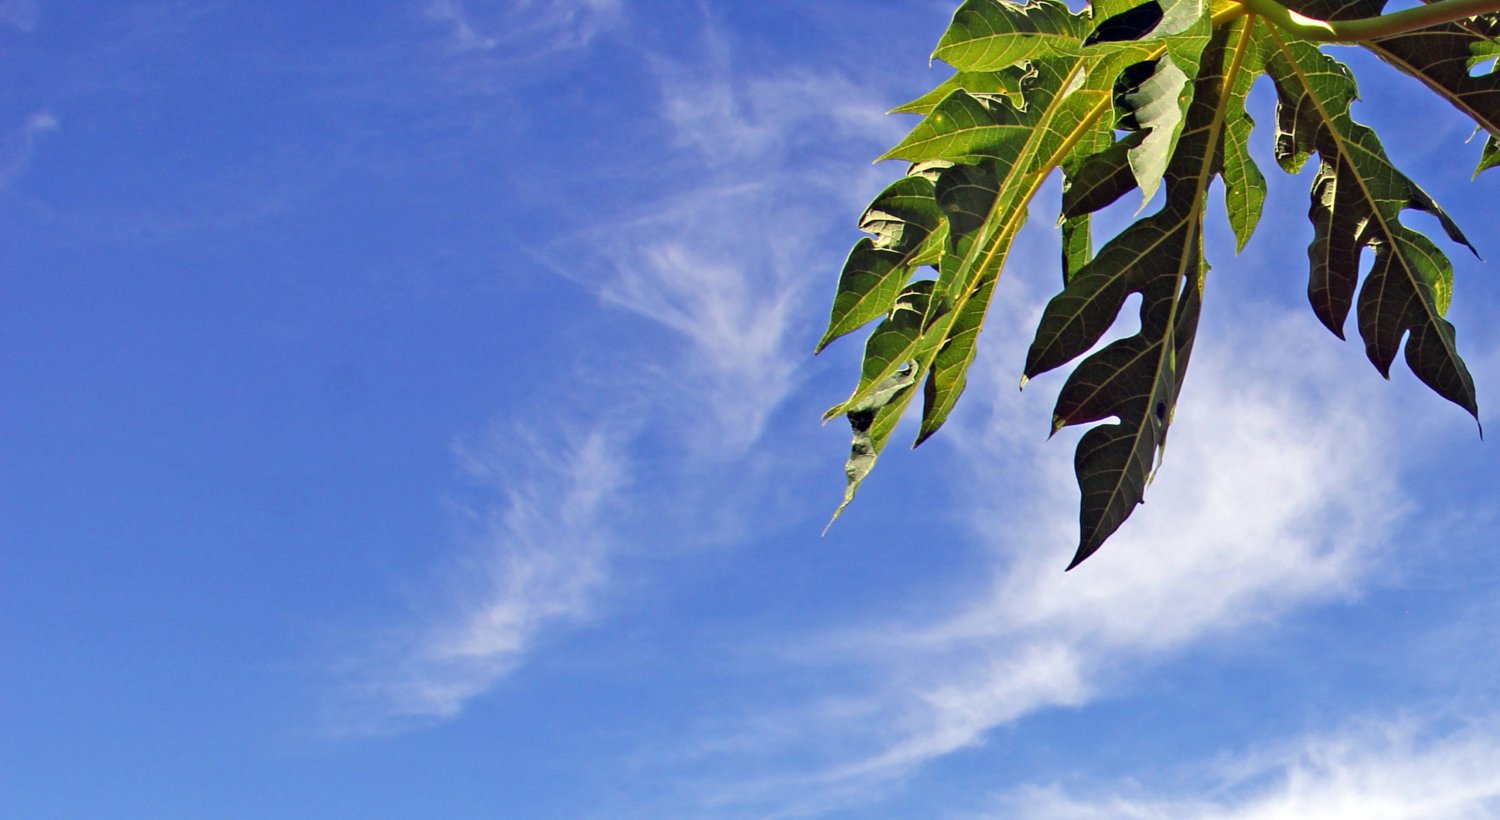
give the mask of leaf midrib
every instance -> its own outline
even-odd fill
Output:
[[[1379,207],[1378,201],[1366,183],[1363,174],[1356,171],[1350,175],[1355,179],[1383,233],[1391,247],[1391,253],[1400,260],[1401,268],[1412,283],[1430,324],[1442,320],[1441,315],[1435,313],[1429,300],[1421,298],[1420,288],[1425,282],[1417,277],[1399,247],[1395,233]],[[1349,155],[1346,147],[1350,144],[1335,125],[1335,121],[1328,113],[1321,100],[1314,92],[1300,64],[1274,26],[1268,26],[1270,33],[1302,85],[1307,97],[1317,109],[1324,122],[1328,124],[1329,135],[1337,142],[1340,154]],[[1460,358],[1457,350],[1446,338],[1442,338],[1442,347],[1454,358]],[[1403,336],[1407,330],[1403,328]]]

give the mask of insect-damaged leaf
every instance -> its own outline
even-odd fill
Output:
[[[1344,66],[1232,0],[1095,0],[1075,15],[1056,0],[965,0],[934,54],[959,70],[928,93],[895,110],[925,117],[887,156],[917,163],[906,180],[878,198],[860,225],[875,236],[855,247],[841,281],[827,340],[884,315],[867,344],[859,382],[848,399],[828,412],[847,415],[854,430],[844,505],[852,499],[921,386],[923,405],[918,444],[945,424],[964,389],[990,302],[1032,200],[1054,169],[1065,169],[1061,220],[1063,290],[1046,306],[1025,363],[1023,380],[1079,360],[1059,392],[1052,425],[1095,425],[1082,435],[1074,462],[1081,492],[1080,535],[1073,566],[1090,556],[1134,511],[1159,464],[1196,335],[1208,267],[1202,250],[1210,181],[1223,180],[1225,211],[1239,250],[1255,232],[1267,189],[1248,148],[1254,124],[1243,107],[1254,79],[1269,72],[1277,89],[1276,161],[1291,172],[1319,156],[1313,190],[1309,296],[1319,319],[1337,334],[1355,307],[1368,356],[1384,374],[1403,346],[1411,369],[1437,392],[1476,413],[1473,384],[1455,349],[1453,327],[1442,318],[1452,290],[1452,267],[1432,242],[1399,222],[1405,208],[1431,212],[1453,240],[1468,244],[1447,214],[1390,163],[1372,132],[1348,118],[1355,85]],[[1462,108],[1487,132],[1480,169],[1499,164],[1495,19],[1486,17],[1379,40],[1366,46]],[[1164,188],[1163,206],[1094,249],[1095,214],[1136,188],[1148,204]],[[1315,17],[1364,17],[1378,12],[1386,0],[1291,0],[1297,10]],[[1139,331],[1094,350],[1133,293],[1141,297]],[[1360,256],[1368,252],[1374,265],[1359,285]],[[936,267],[936,279],[913,279],[924,266]]]
[[[848,417],[853,433],[851,451],[846,467],[846,489],[844,499],[833,515],[834,520],[850,502],[887,443],[912,395],[918,375],[915,360],[923,343],[923,333],[934,310],[933,280],[918,280],[900,294],[886,319],[879,324],[867,342],[861,388],[868,387],[858,399],[842,406],[840,411]]]
[[[947,219],[936,200],[932,181],[921,175],[910,175],[893,183],[872,204],[861,221],[861,228],[875,235],[875,239],[863,239],[854,246],[841,274],[828,328],[817,347],[818,352],[832,341],[889,312],[915,267],[938,262],[947,243]]]
[[[945,99],[956,90],[963,90],[985,102],[997,103],[997,97],[1017,108],[1024,106],[1022,84],[1028,74],[1023,68],[1014,67],[1002,70],[983,72],[959,72],[930,91],[918,98],[891,110],[891,114],[929,114]]]
[[[1083,36],[1087,33],[1087,21],[1071,12],[1065,4],[1056,0],[1037,0],[1026,5],[988,0],[969,0],[959,7],[933,55],[962,71],[997,71],[1037,57],[1074,53],[1080,47]]]

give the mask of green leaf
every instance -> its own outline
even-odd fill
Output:
[[[1373,270],[1359,298],[1360,327],[1369,359],[1385,375],[1403,336],[1410,332],[1406,359],[1415,374],[1435,391],[1477,416],[1477,404],[1472,383],[1454,342],[1454,331],[1442,317],[1451,287],[1451,266],[1434,244],[1399,223],[1400,211],[1410,208],[1434,214],[1450,238],[1473,249],[1452,219],[1423,191],[1393,166],[1373,131],[1351,119],[1348,107],[1357,94],[1348,69],[1307,44],[1274,33],[1275,47],[1268,64],[1283,111],[1277,119],[1293,130],[1284,136],[1305,151],[1309,146],[1322,157],[1323,169],[1315,183],[1312,209],[1316,237],[1309,252],[1314,264],[1309,292],[1320,319],[1339,335],[1350,289],[1358,274],[1359,248],[1374,249],[1379,277]]]
[[[1441,24],[1367,42],[1361,44],[1386,62],[1417,79],[1472,119],[1492,136],[1500,136],[1500,74],[1475,70],[1500,55],[1500,14],[1491,13],[1465,20]],[[1376,16],[1384,10],[1387,0],[1291,0],[1286,6],[1313,18],[1333,20]],[[1475,174],[1491,165],[1482,162]]]
[[[1023,368],[1025,380],[1078,361],[1058,395],[1052,426],[1092,425],[1080,438],[1074,464],[1081,494],[1079,543],[1070,568],[1085,560],[1133,514],[1161,461],[1196,336],[1208,270],[1202,246],[1211,182],[1221,178],[1228,222],[1240,251],[1255,231],[1265,206],[1266,182],[1248,148],[1254,125],[1244,106],[1254,79],[1268,73],[1276,86],[1275,157],[1294,174],[1318,155],[1312,191],[1309,299],[1319,320],[1340,337],[1352,309],[1370,361],[1384,375],[1402,350],[1412,371],[1435,391],[1478,417],[1473,380],[1457,351],[1454,327],[1443,318],[1452,296],[1453,268],[1434,242],[1400,223],[1406,209],[1431,213],[1454,242],[1470,245],[1450,216],[1391,163],[1374,132],[1349,117],[1357,89],[1349,69],[1236,2],[1209,0],[1093,0],[1086,11],[1073,15],[1057,0],[965,0],[934,53],[959,71],[898,111],[925,117],[887,156],[917,164],[868,210],[860,226],[875,236],[857,245],[842,277],[827,339],[884,315],[865,347],[859,382],[848,399],[827,415],[847,414],[853,433],[842,511],[872,468],[921,386],[923,407],[917,445],[948,421],[965,387],[989,305],[1032,200],[1055,168],[1065,172],[1061,218],[1063,289],[1045,306]],[[1492,68],[1500,55],[1500,15],[1492,14],[1373,41],[1365,46],[1464,110],[1488,133],[1478,170],[1500,164],[1500,80]],[[1136,220],[1094,252],[1093,215],[1137,187],[1147,203],[1161,190],[1162,209]],[[1387,0],[1291,0],[1290,8],[1315,18],[1348,19],[1378,15]],[[1100,345],[1130,296],[1140,296],[1139,327],[1131,335]],[[936,279],[911,279],[923,264],[937,267]],[[1374,265],[1360,284],[1360,261],[1367,251]]]
[[[1082,159],[1075,168],[1070,168],[1064,184],[1062,214],[1066,218],[1092,213],[1108,206],[1137,186],[1136,179],[1129,163],[1129,154],[1138,147],[1147,135],[1137,131]]]
[[[1014,129],[1022,138],[1004,158],[983,159],[973,166],[958,166],[943,172],[938,181],[938,199],[950,216],[953,258],[942,260],[937,287],[944,310],[953,309],[947,316],[933,316],[928,331],[927,356],[918,360],[918,378],[924,378],[938,352],[943,349],[956,319],[987,307],[992,288],[984,288],[985,280],[998,277],[1015,235],[1025,221],[1027,205],[1047,174],[1067,157],[1071,147],[1095,132],[1108,105],[1108,93],[1102,88],[1088,86],[1086,69],[1130,53],[1120,51],[1067,58],[1037,60],[1035,80],[1023,115],[1028,126]],[[935,412],[950,406],[966,381],[960,376],[973,356],[971,347],[968,355],[961,357],[952,376],[935,385],[940,395],[928,405]],[[864,378],[849,399],[827,412],[830,418],[861,401],[874,384],[893,375],[899,364],[886,359],[875,368],[879,378]],[[982,304],[966,307],[976,296]],[[1101,77],[1094,81],[1099,86],[1109,81]]]
[[[932,56],[962,71],[997,71],[1037,57],[1063,55],[1076,52],[1086,31],[1084,21],[1057,0],[1034,0],[1023,5],[999,0],[968,0],[959,7]]]
[[[1359,242],[1359,234],[1369,212],[1361,203],[1357,187],[1342,169],[1342,162],[1336,154],[1332,161],[1323,163],[1313,184],[1313,204],[1308,213],[1314,228],[1314,239],[1308,249],[1310,265],[1308,296],[1316,317],[1340,339],[1344,338],[1343,328],[1356,291],[1362,246]]]
[[[929,114],[945,99],[956,90],[962,90],[986,102],[996,102],[992,98],[1001,97],[1013,107],[1020,108],[1024,102],[1022,86],[1027,74],[1025,69],[1017,67],[988,72],[959,72],[917,99],[892,109],[889,113]]]
[[[900,159],[917,162],[939,159],[960,163],[970,163],[982,160],[1014,157],[1029,132],[1029,118],[1021,111],[996,97],[977,97],[959,88],[950,94],[900,143],[880,159]]]
[[[977,339],[998,278],[990,277],[982,281],[977,292],[960,306],[946,332],[943,346],[933,361],[924,388],[924,409],[919,433],[914,446],[920,445],[941,427],[948,417],[966,385],[967,371],[975,356]]]
[[[874,201],[861,220],[861,228],[876,237],[857,242],[847,259],[840,277],[827,330],[814,351],[819,352],[834,340],[889,312],[915,267],[937,262],[947,244],[947,217],[936,201],[933,182],[922,175],[909,175],[893,183]]]
[[[1069,362],[1099,342],[1132,292],[1142,295],[1139,331],[1086,357],[1064,385],[1054,412],[1053,429],[1114,418],[1118,421],[1097,426],[1082,436],[1074,460],[1081,493],[1079,544],[1070,568],[1090,557],[1142,501],[1155,464],[1163,450],[1195,336],[1206,266],[1202,257],[1202,222],[1209,183],[1220,167],[1229,108],[1244,101],[1235,92],[1247,63],[1245,55],[1258,47],[1250,23],[1236,23],[1221,29],[1205,50],[1182,137],[1164,174],[1168,194],[1162,210],[1134,223],[1100,250],[1093,260],[1069,277],[1066,286],[1045,308],[1026,361],[1025,375],[1029,378]]]
[[[1406,228],[1396,228],[1390,244],[1375,245],[1375,263],[1359,295],[1360,333],[1366,344],[1367,356],[1386,377],[1404,336],[1409,333],[1405,348],[1407,364],[1414,374],[1438,394],[1464,408],[1478,420],[1478,411],[1473,380],[1457,351],[1454,327],[1442,317],[1451,298],[1452,271],[1450,262],[1426,236]]]
[[[1061,225],[1063,282],[1065,286],[1093,257],[1093,247],[1091,231],[1091,218],[1088,213],[1062,219]]]
[[[825,419],[842,413],[848,417],[853,431],[852,449],[846,468],[846,490],[843,502],[835,512],[834,519],[852,501],[859,486],[875,464],[911,399],[919,373],[917,362],[924,344],[929,314],[934,312],[933,279],[914,282],[901,293],[887,318],[879,324],[867,342],[858,398],[831,410]]]
[[[860,229],[875,236],[874,243],[878,248],[900,252],[905,256],[907,265],[933,264],[937,261],[945,244],[946,216],[937,203],[933,180],[920,175],[908,175],[889,186],[870,206],[860,220]]]
[[[924,335],[931,320],[941,315],[943,299],[933,299],[935,281],[919,280],[907,286],[900,294],[885,320],[880,323],[867,341],[860,379],[853,398],[825,414],[825,418],[830,418],[862,404],[893,377],[919,359],[924,348],[934,344]]]
[[[1128,162],[1136,183],[1142,192],[1143,204],[1151,199],[1159,185],[1180,133],[1184,111],[1182,99],[1190,79],[1167,55],[1156,61],[1138,64],[1126,73],[1131,83],[1120,99],[1121,107],[1126,111],[1131,126],[1144,132],[1142,139],[1127,152]]]
[[[1154,195],[1179,137],[1192,95],[1192,79],[1198,72],[1200,55],[1212,32],[1206,6],[1201,0],[1171,0],[1161,5],[1151,1],[1114,18],[1114,22],[1154,9],[1159,19],[1141,38],[1142,43],[1160,39],[1166,52],[1127,68],[1118,83],[1116,101],[1125,127],[1144,132],[1144,138],[1128,152],[1129,165],[1143,196],[1143,206]],[[1112,25],[1112,20],[1105,20],[1100,30]],[[1124,34],[1116,29],[1109,37],[1119,37]]]
[[[853,500],[859,487],[871,471],[895,429],[914,389],[915,373],[909,369],[892,375],[864,400],[846,412],[853,434],[850,454],[845,466],[846,486],[844,497],[829,521],[829,527]]]
[[[1227,102],[1221,176],[1225,185],[1225,203],[1228,220],[1236,238],[1236,253],[1243,250],[1259,222],[1267,192],[1266,180],[1250,154],[1249,139],[1255,124],[1245,109],[1245,103],[1254,80],[1263,72],[1262,46],[1251,31],[1253,41],[1237,52],[1242,64],[1231,72],[1234,78]]]
[[[1473,175],[1477,176],[1482,171],[1500,164],[1500,138],[1492,135],[1487,138],[1482,151],[1480,161]]]

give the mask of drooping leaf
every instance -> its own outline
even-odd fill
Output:
[[[1225,108],[1221,177],[1225,186],[1225,205],[1229,223],[1236,237],[1236,252],[1243,251],[1259,222],[1267,192],[1266,180],[1250,154],[1249,139],[1255,124],[1244,106],[1254,80],[1264,71],[1262,48],[1258,43],[1251,43],[1235,52],[1231,59],[1240,59],[1241,65],[1227,68],[1227,75],[1233,78]],[[1255,37],[1254,29],[1249,29],[1249,35]]]
[[[1024,369],[1028,378],[1065,364],[1095,345],[1116,319],[1128,295],[1141,294],[1140,331],[1089,356],[1076,368],[1059,394],[1052,429],[1116,418],[1085,433],[1078,446],[1074,464],[1081,492],[1079,544],[1070,568],[1092,555],[1144,499],[1145,490],[1165,442],[1196,331],[1203,282],[1202,227],[1209,183],[1218,171],[1229,107],[1243,100],[1236,96],[1238,73],[1246,68],[1245,54],[1258,47],[1248,22],[1222,28],[1205,50],[1186,126],[1165,175],[1168,197],[1161,211],[1137,221],[1101,249],[1045,308]]]
[[[1278,91],[1281,127],[1293,129],[1280,135],[1297,152],[1317,151],[1324,166],[1314,187],[1313,216],[1315,232],[1310,296],[1321,321],[1340,334],[1352,283],[1357,280],[1359,249],[1369,247],[1375,252],[1379,278],[1373,272],[1359,299],[1361,333],[1369,359],[1385,375],[1403,336],[1409,333],[1407,362],[1419,379],[1478,418],[1473,384],[1456,347],[1453,329],[1442,317],[1447,303],[1441,296],[1451,289],[1451,267],[1436,246],[1401,224],[1400,212],[1409,208],[1434,214],[1450,238],[1473,249],[1454,221],[1423,191],[1392,165],[1373,130],[1352,120],[1348,107],[1357,94],[1349,70],[1312,46],[1272,32],[1275,44],[1267,64]]]
[[[1359,295],[1360,330],[1369,358],[1386,377],[1404,336],[1410,334],[1405,343],[1406,362],[1413,372],[1439,395],[1465,408],[1478,420],[1474,381],[1457,352],[1454,327],[1442,317],[1451,299],[1452,271],[1450,262],[1425,235],[1398,226],[1390,237],[1391,243],[1375,245],[1375,263]]]
[[[1346,173],[1340,173],[1342,161],[1337,155],[1330,161],[1323,163],[1313,184],[1312,204],[1308,215],[1314,227],[1314,239],[1308,249],[1310,265],[1308,296],[1316,317],[1340,339],[1344,338],[1343,328],[1356,292],[1360,260],[1362,227],[1368,216],[1368,210],[1360,205],[1359,194]]]
[[[853,499],[859,486],[870,471],[887,443],[914,391],[918,376],[916,360],[924,339],[924,331],[934,302],[933,279],[915,281],[900,294],[889,314],[876,328],[867,342],[860,387],[868,387],[858,400],[841,407],[840,411],[849,419],[853,434],[850,456],[846,465],[846,489],[844,499],[833,515],[834,520]]]
[[[941,161],[959,164],[936,173],[935,196],[948,218],[948,253],[942,258],[926,316],[917,330],[878,329],[867,347],[860,381],[850,398],[826,414],[866,413],[873,395],[885,397],[874,415],[856,425],[856,445],[870,435],[857,469],[850,472],[850,498],[884,444],[874,434],[888,417],[892,428],[914,393],[888,388],[907,379],[924,380],[924,408],[919,443],[941,427],[962,392],[976,349],[976,340],[1013,239],[1025,221],[1029,203],[1053,168],[1077,161],[1112,142],[1108,112],[1117,77],[1126,66],[1162,58],[1175,49],[1186,49],[1195,64],[1208,24],[1200,0],[1171,0],[1172,8],[1191,8],[1196,18],[1173,12],[1171,25],[1182,27],[1179,34],[1162,33],[1161,21],[1138,42],[1127,39],[1083,47],[1083,35],[1093,25],[1085,13],[1064,26],[1052,19],[1061,9],[1056,1],[1019,5],[989,0],[972,2],[947,39],[953,59],[971,75],[951,84],[943,100],[933,103],[925,97],[913,109],[927,109],[926,117],[887,157],[919,163]],[[998,21],[989,30],[1006,34],[980,47],[974,14]],[[1000,41],[1029,55],[1025,66],[1004,63],[1019,51],[997,58]],[[993,89],[983,87],[979,69],[998,71],[1003,77]],[[1018,80],[1023,102],[1016,105],[1011,80]],[[1036,40],[1018,46],[1012,36]]]
[[[1374,133],[1348,116],[1356,91],[1349,71],[1305,41],[1231,0],[1096,0],[1076,15],[1056,0],[965,0],[934,54],[959,70],[927,94],[895,110],[925,117],[889,155],[919,164],[909,174],[932,184],[917,197],[875,203],[860,225],[876,237],[855,248],[861,262],[840,292],[848,324],[885,316],[867,343],[859,383],[846,401],[828,412],[847,415],[854,433],[843,509],[871,469],[921,385],[924,399],[917,444],[942,427],[961,396],[998,279],[1035,194],[1055,168],[1065,172],[1061,220],[1063,290],[1046,306],[1025,364],[1023,380],[1081,358],[1059,392],[1052,425],[1095,425],[1080,438],[1074,464],[1081,492],[1079,544],[1070,568],[1092,555],[1142,501],[1163,453],[1195,339],[1208,267],[1202,249],[1211,180],[1222,179],[1228,223],[1241,250],[1257,230],[1267,186],[1248,149],[1254,124],[1243,107],[1255,77],[1270,73],[1277,90],[1276,160],[1295,173],[1316,153],[1320,167],[1312,188],[1309,296],[1318,319],[1339,335],[1354,308],[1368,357],[1384,374],[1404,347],[1408,365],[1429,387],[1477,416],[1473,382],[1456,350],[1454,327],[1442,318],[1452,294],[1452,266],[1432,242],[1399,221],[1408,208],[1433,214],[1451,240],[1469,244],[1451,217],[1391,164]],[[1479,171],[1500,163],[1497,14],[1365,44],[1469,114],[1487,134]],[[1094,214],[1138,187],[1146,204],[1162,188],[1164,204],[1094,250]],[[1379,14],[1387,0],[1291,0],[1289,7],[1313,17],[1348,19]],[[1138,331],[1094,350],[1133,293],[1141,297]],[[1368,251],[1374,264],[1360,286],[1360,259]],[[936,279],[912,279],[924,264],[937,267]]]
[[[1381,59],[1418,80],[1472,119],[1492,136],[1500,136],[1500,72],[1478,70],[1484,63],[1492,61],[1500,50],[1496,43],[1500,35],[1500,15],[1492,13],[1377,39],[1361,44]],[[1290,0],[1288,7],[1314,18],[1336,20],[1375,16],[1385,10],[1386,0]],[[1490,166],[1482,163],[1475,173]]]

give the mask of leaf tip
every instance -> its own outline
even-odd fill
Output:
[[[1090,549],[1088,543],[1083,543],[1078,549],[1071,561],[1063,572],[1069,572],[1077,567],[1097,550],[1097,546]]]

